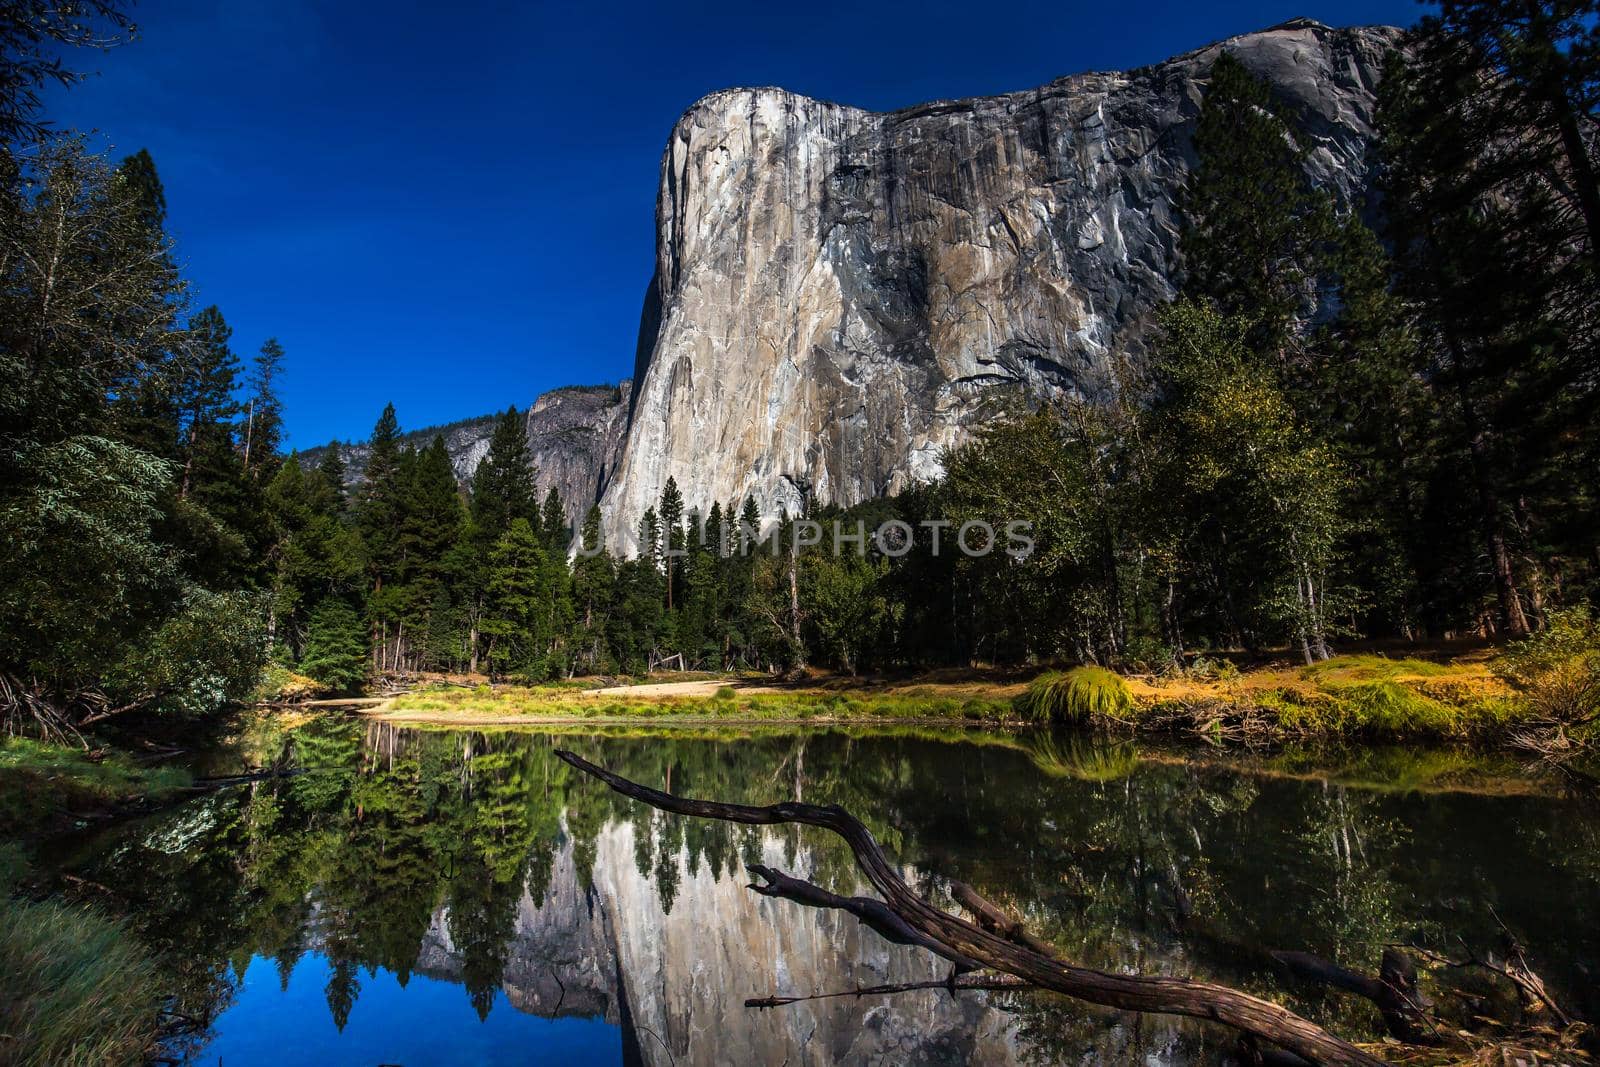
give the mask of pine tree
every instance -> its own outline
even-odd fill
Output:
[[[314,494],[319,510],[331,516],[339,517],[344,514],[347,503],[347,468],[342,456],[340,443],[336,440],[328,443],[323,449],[316,470],[317,484]]]
[[[1327,238],[1332,213],[1326,196],[1313,189],[1303,170],[1305,156],[1270,89],[1230,55],[1222,53],[1213,66],[1193,140],[1198,159],[1179,202],[1183,225],[1180,239],[1186,296],[1210,299],[1223,314],[1250,322],[1249,341],[1258,352],[1282,354],[1299,322],[1313,312],[1316,294],[1315,260],[1317,245]]]
[[[304,650],[299,662],[300,671],[339,692],[350,692],[359,688],[367,673],[367,644],[365,631],[359,615],[343,598],[330,596],[317,603],[310,613]]]
[[[673,606],[677,557],[684,549],[684,536],[682,528],[684,501],[673,476],[669,476],[661,494],[659,509],[660,531],[660,552],[663,563],[665,579],[666,606],[669,614]]]
[[[117,178],[133,197],[137,219],[154,234],[164,232],[167,215],[167,202],[163,185],[160,179],[153,159],[148,150],[141,148],[138,152],[124,158],[118,167]]]
[[[191,486],[195,456],[207,448],[216,448],[219,436],[230,433],[231,421],[240,411],[233,397],[240,366],[229,345],[232,332],[217,307],[210,306],[195,314],[189,321],[187,341],[178,358],[178,386],[174,394],[183,434],[182,454],[184,467],[179,496],[187,495]]]
[[[552,485],[545,496],[541,514],[540,531],[548,548],[554,555],[564,556],[571,539],[570,531],[558,489]]]
[[[615,594],[615,563],[602,545],[600,509],[593,504],[587,513],[581,530],[577,554],[572,565],[571,585],[576,626],[573,644],[589,673],[599,673],[611,668],[603,657],[611,605]]]
[[[485,545],[492,544],[520,517],[536,529],[540,523],[535,471],[526,436],[524,420],[515,407],[511,407],[497,418],[487,453],[474,473],[472,485],[472,517],[477,533]]]
[[[357,525],[365,545],[369,586],[367,609],[373,630],[372,647],[377,671],[398,668],[399,650],[398,631],[403,610],[400,583],[403,558],[398,526],[403,512],[402,497],[406,481],[406,459],[399,444],[400,430],[393,403],[386,405],[369,439],[364,479],[356,504]]]
[[[246,425],[244,435],[244,466],[248,472],[253,460],[258,468],[269,467],[281,447],[283,435],[283,406],[275,385],[283,371],[284,350],[275,338],[270,338],[262,346],[254,361],[248,383],[251,393],[246,409]]]
[[[489,642],[488,660],[491,674],[515,673],[541,675],[543,665],[537,662],[541,645],[549,639],[550,592],[546,583],[548,572],[544,548],[526,519],[519,518],[512,521],[507,531],[496,543],[490,555],[486,607],[481,627]]]

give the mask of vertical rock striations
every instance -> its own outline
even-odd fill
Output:
[[[728,90],[705,97],[683,115],[672,132],[661,166],[655,277],[647,299],[625,444],[602,501],[609,538],[619,548],[670,475],[693,506],[753,494],[767,514],[809,498],[851,505],[938,474],[941,450],[964,439],[1006,394],[1102,396],[1115,387],[1119,359],[1139,359],[1151,310],[1173,294],[1177,227],[1172,203],[1192,159],[1191,133],[1210,66],[1223,50],[1269,81],[1316,141],[1308,167],[1315,179],[1347,199],[1363,190],[1374,86],[1385,53],[1399,31],[1382,28],[1335,29],[1301,19],[1136,71],[1075,75],[1029,91],[874,114],[769,88]]]

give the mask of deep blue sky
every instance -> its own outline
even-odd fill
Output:
[[[1145,65],[1218,39],[1304,15],[1333,24],[1412,23],[1420,10],[1414,0],[1023,2],[704,4],[678,0],[628,0],[622,3],[358,3],[333,0],[144,0],[134,8],[142,39],[108,54],[78,58],[99,75],[48,102],[58,126],[92,130],[118,153],[150,149],[166,186],[172,228],[199,302],[221,306],[243,358],[273,334],[288,348],[285,396],[291,446],[367,436],[384,402],[392,399],[407,429],[520,405],[557,385],[617,380],[631,373],[640,304],[653,261],[653,212],[660,152],[674,120],[697,96],[731,85],[774,85],[880,111],[924,101],[1027,88],[1069,73]]]

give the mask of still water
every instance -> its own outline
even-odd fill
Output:
[[[747,1010],[744,998],[943,978],[945,969],[927,953],[885,943],[849,916],[750,893],[744,864],[761,862],[843,893],[867,892],[843,846],[816,829],[736,827],[668,816],[613,794],[554,757],[563,746],[638,781],[687,795],[757,804],[790,799],[842,804],[863,819],[924,891],[943,901],[943,878],[957,877],[1019,912],[1074,960],[1101,968],[1209,976],[1257,990],[1285,990],[1265,951],[1309,950],[1370,973],[1386,942],[1425,943],[1447,953],[1495,949],[1513,931],[1559,998],[1590,1019],[1600,1014],[1600,814],[1592,803],[1518,764],[1441,751],[1288,752],[1262,758],[1054,736],[868,729],[479,732],[409,730],[327,716],[291,728],[273,720],[253,730],[225,759],[294,773],[238,786],[64,847],[55,862],[124,895],[141,933],[183,963],[173,982],[197,1028],[170,1051],[189,1064],[604,1064],[1212,1062],[1229,1037],[1199,1024],[1101,1011],[1044,996],[923,991]],[[1376,1034],[1374,1012],[1342,995],[1297,989],[1293,1005],[1353,1037]]]

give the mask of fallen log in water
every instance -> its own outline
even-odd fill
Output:
[[[933,906],[912,890],[863,824],[841,807],[796,803],[756,806],[687,799],[647,787],[610,772],[567,750],[556,750],[566,763],[604,782],[614,791],[670,813],[751,825],[806,824],[836,832],[849,845],[861,870],[884,899],[884,907],[909,929],[940,945],[945,959],[961,959],[1017,977],[1029,985],[1102,1006],[1133,1011],[1178,1015],[1218,1022],[1317,1064],[1374,1066],[1382,1061],[1279,1005],[1225,986],[1174,977],[1114,974],[1075,966]],[[820,888],[792,879],[786,881],[810,888],[780,895],[799,900]]]

